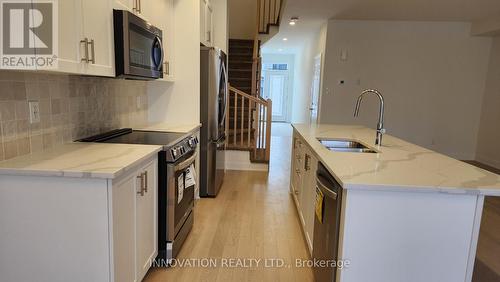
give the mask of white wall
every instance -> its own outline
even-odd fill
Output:
[[[160,122],[179,123],[183,124],[200,122],[200,35],[200,12],[198,0],[174,0],[175,33],[174,52],[174,70],[175,82],[171,83],[163,82],[148,82],[149,122]]]
[[[373,128],[376,124],[378,107],[376,98],[367,98],[364,102],[358,119],[352,118],[356,98],[363,89],[376,88],[382,91],[386,100],[386,126],[388,133],[418,144],[461,159],[474,159],[481,107],[489,58],[491,38],[470,37],[470,25],[464,23],[356,21],[337,21],[331,20],[328,24],[327,46],[321,110],[321,123],[362,124]],[[340,61],[340,50],[348,51],[348,61]],[[337,83],[341,79],[347,82],[342,86]]]
[[[257,0],[228,0],[229,24],[229,39],[254,39],[257,25]]]
[[[311,92],[313,80],[314,58],[319,54],[325,52],[327,29],[327,25],[325,24],[314,34],[310,38],[304,37],[305,44],[301,47],[300,51],[295,55],[294,93],[292,105],[292,123],[310,123],[310,118]]]
[[[490,58],[488,75],[487,76],[485,92],[483,100],[482,111],[480,122],[480,128],[478,138],[477,153],[476,160],[500,169],[500,151],[499,147],[500,141],[500,37],[494,37]]]

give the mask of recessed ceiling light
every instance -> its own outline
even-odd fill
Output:
[[[297,22],[299,18],[295,16],[293,17],[291,17],[289,24],[289,25],[293,26],[296,25]]]
[[[289,25],[293,26],[297,23],[295,21],[291,21],[290,20]]]
[[[285,37],[284,39],[283,37],[283,41],[287,41],[289,39]]]

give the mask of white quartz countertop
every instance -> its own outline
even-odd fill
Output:
[[[150,145],[117,144],[95,143],[69,143],[50,150],[20,157],[0,162],[0,175],[19,175],[42,176],[70,177],[81,178],[95,178],[112,179],[117,177],[134,166],[158,153],[163,148],[160,146]]]
[[[189,133],[197,131],[201,126],[201,124],[187,124],[167,123],[153,123],[140,127],[139,127],[133,129],[140,130],[149,131],[168,132],[185,133]]]
[[[500,196],[500,175],[495,174],[468,164],[386,134],[383,138],[383,145],[379,147],[374,145],[375,137],[375,130],[359,126],[331,125],[324,124],[320,125],[294,124],[293,126],[298,134],[306,141],[308,145],[320,160],[345,189],[359,189],[405,191],[420,191],[452,193],[470,193],[494,196]],[[316,138],[328,138],[353,139],[375,149],[380,153],[357,153],[335,152],[327,150]]]

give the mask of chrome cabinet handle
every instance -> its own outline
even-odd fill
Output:
[[[148,190],[148,173],[146,170],[144,173],[144,190],[147,194]]]
[[[91,62],[93,64],[95,64],[95,44],[94,39],[91,39],[89,43],[88,43],[91,47],[91,52],[92,58],[88,61]]]
[[[88,45],[89,43],[88,38],[85,38],[79,42],[84,44],[85,52],[85,57],[82,57],[81,61],[84,62],[88,63],[89,61],[89,56]]]
[[[211,42],[211,31],[207,31],[207,35],[208,37],[207,42]]]
[[[137,0],[134,0],[134,5],[132,10],[137,12],[138,11],[137,4]]]
[[[141,13],[142,13],[141,0],[137,0],[138,6],[138,12]]]

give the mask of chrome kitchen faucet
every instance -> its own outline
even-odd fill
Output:
[[[359,96],[356,105],[354,115],[356,118],[359,114],[359,109],[363,98],[365,94],[371,93],[376,95],[379,99],[380,103],[379,111],[379,115],[377,127],[376,139],[375,144],[381,146],[382,144],[382,137],[386,132],[386,131],[383,125],[384,121],[384,99],[382,95],[378,90],[372,89],[367,89],[362,92]]]

